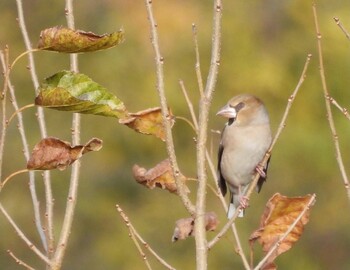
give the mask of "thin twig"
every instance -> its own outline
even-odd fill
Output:
[[[4,208],[2,204],[0,202],[0,210],[12,226],[15,230],[18,235],[27,245],[34,253],[46,263],[49,265],[51,264],[50,260],[28,239],[21,230],[16,224],[14,220],[12,219]]]
[[[324,71],[323,57],[321,40],[322,36],[320,30],[318,22],[316,6],[315,1],[312,6],[315,24],[315,28],[317,37],[317,42],[319,61],[319,69],[325,101],[327,117],[332,135],[335,148],[336,159],[341,173],[344,185],[350,203],[350,186],[347,174],[346,175],[345,167],[343,161],[338,138],[337,131],[335,125],[331,108],[330,96],[326,81],[325,70]]]
[[[345,34],[346,38],[350,40],[350,35],[346,29],[340,21],[340,19],[336,17],[333,18],[336,23],[343,32]]]
[[[195,66],[197,81],[201,98],[204,94],[204,89],[202,75],[200,65],[200,58],[198,42],[197,29],[197,28],[195,24],[192,24],[192,29],[194,45],[195,48],[196,62]]]
[[[31,196],[34,210],[35,224],[41,240],[45,250],[47,250],[45,235],[42,225],[41,221],[40,212],[39,202],[37,196],[36,191],[34,186],[30,184]],[[18,112],[17,114],[18,124],[17,126],[21,137],[23,147],[23,151],[26,161],[28,161],[30,157],[29,147],[28,144],[27,139],[24,128],[22,113]],[[10,97],[11,102],[15,110],[17,111],[19,110],[17,100],[15,94],[14,88],[11,83],[10,78],[8,81],[8,85]],[[34,171],[29,171],[29,183],[35,183],[35,178]],[[5,62],[2,54],[0,54],[3,69],[5,69]]]
[[[179,167],[176,158],[172,133],[171,128],[171,124],[166,96],[165,97],[164,74],[163,67],[164,63],[164,59],[160,51],[157,28],[158,26],[153,15],[152,0],[145,0],[146,10],[147,8],[148,19],[150,24],[151,36],[151,42],[154,50],[155,56],[156,67],[157,85],[157,90],[160,101],[160,105],[162,110],[163,124],[165,131],[166,142],[166,146],[169,158],[175,178],[178,193],[185,207],[191,215],[195,215],[195,208],[188,196],[186,192],[184,184],[181,179]]]
[[[146,255],[143,251],[136,237],[132,226],[129,220],[129,219],[123,211],[119,206],[120,205],[116,205],[117,210],[124,221],[126,225],[129,230],[129,235],[130,237],[133,241],[142,258],[148,269],[152,269],[152,268],[148,260]]]
[[[270,249],[266,255],[265,256],[254,269],[254,270],[258,270],[261,269],[264,264],[268,259],[282,243],[286,237],[290,234],[295,227],[300,221],[301,219],[313,204],[314,204],[316,196],[317,195],[313,194],[310,199],[308,203],[300,213],[293,223],[289,226],[288,230],[282,235]]]
[[[350,117],[348,109],[345,109],[347,108],[341,106],[334,98],[329,96],[329,98],[328,96],[329,100],[336,108],[340,110],[347,119],[350,120]]]
[[[196,133],[197,133],[198,127],[198,123],[194,109],[193,104],[191,101],[191,99],[189,97],[183,81],[184,80],[179,80],[179,83],[184,96],[190,112],[190,114],[192,118],[193,124],[195,128]]]
[[[62,228],[58,242],[57,248],[53,260],[53,265],[52,270],[56,270],[60,269],[63,260],[72,226],[77,199],[79,182],[80,170],[80,162],[81,161],[77,160],[72,167],[71,175],[66,208]],[[72,142],[75,146],[80,143],[80,115],[76,113],[73,114],[72,127]],[[66,0],[66,4],[65,11],[68,28],[75,29],[73,6],[73,0]],[[78,72],[78,63],[77,54],[71,54],[70,57],[71,70],[74,72]]]
[[[34,59],[32,51],[32,46],[29,37],[25,22],[23,9],[22,0],[16,0],[19,26],[24,40],[25,46],[27,51],[29,51],[28,58],[29,62],[28,66],[33,84],[35,93],[38,94],[39,84],[38,76],[37,76]],[[39,203],[37,198],[34,174],[30,173],[29,183],[29,187],[32,199],[35,216],[37,230],[39,233],[44,247],[48,253],[49,239],[43,239],[42,235],[43,235],[40,217]],[[53,208],[53,202],[51,185],[50,172],[46,171],[44,174],[44,182],[46,198],[46,206],[47,216],[50,217],[52,216]],[[37,106],[37,117],[40,131],[42,139],[47,137],[47,132],[44,113],[43,108]],[[50,228],[47,229],[51,230]]]
[[[21,260],[15,256],[15,255],[12,251],[8,250],[7,249],[7,253],[14,259],[17,264],[24,267],[29,270],[35,270],[34,268],[25,263]]]
[[[2,172],[2,168],[4,153],[5,142],[7,126],[6,115],[6,108],[8,85],[10,69],[9,68],[9,50],[7,46],[4,51],[0,51],[1,56],[1,60],[3,64],[4,84],[0,95],[1,99],[1,112],[2,110],[1,117],[2,121],[1,121],[0,142],[0,183],[1,185]]]
[[[170,265],[155,252],[150,246],[140,235],[133,226],[125,213],[119,205],[117,204],[116,206],[117,210],[124,221],[129,230],[130,234],[131,237],[135,244],[139,249],[138,241],[140,241],[145,248],[164,266],[168,269],[172,270],[176,269]],[[139,250],[140,253],[145,261],[147,260],[145,254],[141,251],[143,250]]]
[[[222,0],[215,0],[213,7],[213,25],[212,42],[211,61],[204,93],[200,100],[199,109],[197,147],[197,175],[199,180],[199,184],[197,192],[196,209],[197,214],[195,220],[195,226],[196,258],[196,265],[198,270],[203,270],[207,269],[207,254],[208,250],[207,243],[205,225],[206,197],[206,184],[207,180],[206,167],[206,148],[209,114],[209,110],[217,79],[218,69],[220,62],[221,36],[222,12]]]
[[[270,146],[261,163],[264,167],[271,155],[272,150],[280,136],[283,130],[286,125],[286,120],[292,105],[298,92],[301,86],[305,79],[308,66],[311,59],[311,54],[308,54],[301,76],[297,85],[291,96],[289,97],[287,105],[284,113],[275,136]],[[212,248],[220,239],[227,231],[229,228],[235,221],[242,206],[239,206],[234,215],[225,225],[221,230],[208,244],[208,248]],[[252,183],[251,183],[247,192],[245,195],[249,198],[253,192],[260,177],[260,176],[257,172],[254,176]]]

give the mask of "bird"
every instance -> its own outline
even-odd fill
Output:
[[[222,116],[229,119],[228,120],[221,134],[221,139],[218,152],[218,185],[223,196],[227,193],[228,188],[230,192],[230,203],[227,214],[228,219],[232,218],[237,208],[241,206],[242,209],[238,215],[240,217],[244,217],[244,210],[248,205],[248,199],[244,195],[256,172],[261,174],[256,188],[258,193],[266,179],[266,174],[269,161],[265,167],[260,164],[270,145],[272,140],[269,116],[266,108],[263,102],[255,96],[250,94],[242,94],[236,96],[229,100],[227,104],[218,111],[216,115]]]

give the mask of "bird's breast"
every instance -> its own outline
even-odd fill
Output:
[[[265,125],[255,126],[242,127],[230,126],[226,127],[225,132],[222,138],[222,143],[224,148],[222,156],[221,169],[221,173],[228,184],[231,188],[236,188],[240,185],[246,185],[250,183],[256,167],[263,158],[271,142],[271,135],[269,127],[267,129]]]

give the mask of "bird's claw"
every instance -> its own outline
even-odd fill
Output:
[[[266,174],[264,170],[265,170],[263,166],[260,164],[257,165],[255,170],[258,172],[261,177],[266,178]]]
[[[244,209],[247,208],[249,205],[249,198],[246,196],[241,196],[239,202],[239,204],[243,210]]]

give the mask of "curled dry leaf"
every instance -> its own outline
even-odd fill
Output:
[[[261,244],[265,254],[269,252],[269,250],[277,244],[277,247],[275,251],[269,258],[263,267],[264,270],[277,268],[274,262],[276,257],[290,249],[293,245],[301,236],[305,226],[309,220],[310,208],[309,210],[312,195],[307,195],[303,197],[296,197],[290,198],[277,193],[268,201],[260,222],[260,228],[252,233],[249,240],[252,246],[256,240]],[[298,217],[305,209],[308,209],[293,229],[280,243],[278,243]]]
[[[99,151],[102,147],[102,140],[95,138],[92,139],[84,145],[79,145],[72,147],[70,143],[61,140],[53,137],[49,137],[43,139],[35,146],[33,150],[30,158],[27,164],[27,169],[32,170],[48,170],[55,169],[64,170],[68,166],[78,159],[84,154],[91,151]]]
[[[120,30],[111,34],[97,35],[91,32],[86,32],[79,30],[75,30],[67,28],[60,26],[56,26],[41,31],[38,46],[39,49],[47,50],[66,53],[76,53],[91,52],[101,50],[108,49],[117,45],[124,41],[124,31]]]
[[[129,113],[127,118],[119,119],[119,123],[126,125],[131,128],[140,133],[154,135],[164,141],[165,141],[165,130],[163,124],[163,119],[162,115],[161,108],[157,107],[148,109],[135,113]],[[169,109],[169,115],[168,117],[171,121],[171,126],[173,126],[175,121],[173,115]]]
[[[157,164],[155,167],[148,170],[135,164],[132,169],[135,180],[139,183],[151,189],[155,187],[159,187],[167,190],[172,193],[177,192],[177,188],[169,159],[167,159]],[[182,181],[186,181],[186,177],[180,174]],[[186,191],[189,192],[189,190]]]
[[[195,221],[193,217],[189,217],[191,218],[186,218],[180,219],[176,221],[175,226],[174,232],[172,238],[172,242],[176,242],[178,240],[183,240],[190,236],[192,236],[194,232],[194,229]],[[207,231],[214,231],[217,227],[218,223],[217,215],[213,212],[209,212],[205,214],[206,230]]]
[[[116,96],[84,74],[78,73],[74,73],[70,71],[61,71],[45,79],[39,88],[39,93],[35,100],[35,104],[44,107],[63,111],[67,111],[88,114],[99,115],[111,117],[122,118],[126,117],[127,113],[125,105]]]

